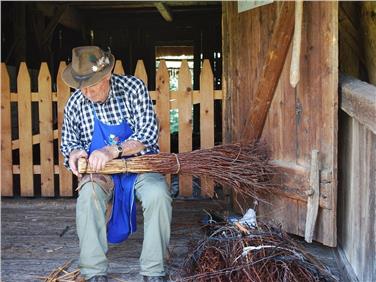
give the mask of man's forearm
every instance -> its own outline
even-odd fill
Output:
[[[143,150],[145,149],[145,145],[143,145],[140,141],[134,140],[127,140],[121,144],[123,150],[121,156],[129,156],[138,153]],[[118,155],[118,151],[114,145],[110,145],[112,146],[107,146],[105,149],[109,151],[112,155],[113,158],[116,158]]]
[[[120,145],[123,147],[123,151],[122,155],[125,156],[127,156],[135,154],[145,149],[145,145],[140,142],[136,140],[128,140],[124,142]]]

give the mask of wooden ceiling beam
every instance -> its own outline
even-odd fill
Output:
[[[168,22],[172,22],[173,20],[172,14],[170,9],[169,8],[165,3],[161,2],[157,2],[153,4],[156,6],[154,7],[156,7],[163,18]]]
[[[64,11],[62,15],[60,15],[59,23],[66,27],[76,30],[82,31],[82,22],[76,9],[72,7],[68,6]],[[37,2],[36,5],[36,9],[40,11],[46,16],[51,18],[55,17],[57,12],[55,11],[61,11],[61,7],[59,10],[59,5],[43,2]],[[68,4],[63,4],[66,5]]]

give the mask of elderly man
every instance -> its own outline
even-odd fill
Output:
[[[99,174],[81,176],[77,169],[78,158],[87,158],[89,165],[96,171],[102,169],[108,161],[118,158],[158,152],[158,127],[151,99],[143,82],[134,76],[122,76],[111,74],[115,60],[112,54],[94,46],[83,46],[72,49],[72,62],[65,70],[62,76],[65,83],[76,90],[69,99],[65,107],[62,131],[61,150],[65,158],[65,164],[80,180],[76,211],[76,221],[80,247],[80,259],[79,264],[81,275],[88,281],[107,281],[108,261],[106,255],[109,243],[120,243],[136,230],[136,220],[135,195],[142,202],[144,221],[144,238],[140,262],[141,275],[145,281],[164,281],[165,272],[164,260],[170,236],[171,210],[171,199],[165,179],[161,174],[153,173],[135,174],[127,173],[110,176]]]

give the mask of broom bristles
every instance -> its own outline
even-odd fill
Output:
[[[176,154],[172,153],[163,153],[146,155],[124,159],[113,160],[107,163],[103,170],[96,172],[88,167],[86,159],[80,159],[78,169],[80,173],[97,173],[110,174],[130,172],[134,173],[157,172],[164,174],[186,174],[201,177],[207,177],[212,179],[219,184],[226,184],[234,188],[235,192],[241,192],[242,195],[255,196],[254,191],[258,190],[263,191],[273,187],[271,180],[275,173],[273,167],[269,162],[266,143],[254,142],[246,145],[234,144],[219,145],[209,149],[203,149]]]

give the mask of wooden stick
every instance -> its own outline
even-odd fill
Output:
[[[300,66],[301,44],[302,27],[303,15],[303,1],[301,0],[297,0],[295,3],[295,23],[293,39],[292,55],[290,71],[290,83],[293,88],[295,88],[298,83],[300,79]]]

